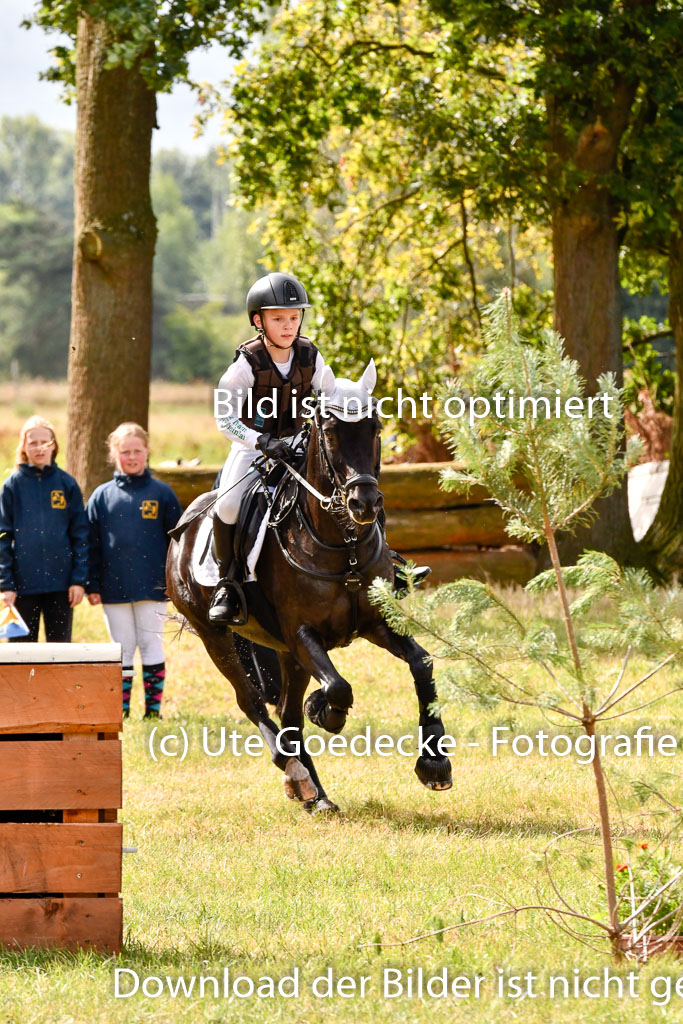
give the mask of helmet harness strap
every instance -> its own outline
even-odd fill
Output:
[[[256,328],[259,335],[264,343],[267,343],[280,350],[289,350],[293,346],[282,346],[273,341],[267,333],[264,324],[263,309],[260,309],[258,313],[262,326]],[[301,315],[296,335],[292,344],[299,339],[302,326],[305,314],[305,309],[301,309]]]

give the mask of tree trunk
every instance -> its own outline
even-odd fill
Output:
[[[105,49],[110,40],[104,23],[83,15],[79,21],[77,41],[77,93],[78,113],[75,159],[75,239],[69,367],[68,423],[68,467],[87,495],[108,476],[106,437],[121,421],[133,420],[147,427],[151,349],[152,269],[156,231],[149,190],[152,131],[156,123],[156,98],[136,68],[105,69]]]
[[[668,474],[655,520],[642,541],[642,546],[652,558],[663,577],[667,578],[674,574],[683,574],[683,210],[678,217],[678,230],[672,235],[669,254],[669,315],[676,345],[676,379],[672,437]]]
[[[574,168],[582,175],[583,183],[575,186],[554,209],[552,224],[554,269],[555,327],[565,340],[567,353],[578,362],[589,393],[597,390],[596,377],[607,371],[613,372],[620,386],[622,381],[622,317],[618,262],[619,246],[614,204],[604,178],[615,169],[620,141],[628,121],[634,94],[631,87],[615,85],[609,106],[597,113],[574,140],[567,134],[568,114],[552,98],[548,101],[551,165],[558,176]],[[633,559],[635,548],[628,512],[626,483],[617,491],[594,505],[597,518],[574,534],[561,536],[559,544],[564,564],[574,561],[583,549],[592,548],[604,551],[621,561]]]

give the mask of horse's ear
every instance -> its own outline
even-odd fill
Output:
[[[322,393],[329,397],[332,395],[335,389],[335,378],[333,370],[328,366],[326,366],[321,379],[320,390]]]
[[[366,389],[368,393],[372,393],[377,380],[377,373],[373,358],[371,359],[364,372],[360,381],[360,384]]]

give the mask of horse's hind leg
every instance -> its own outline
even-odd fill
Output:
[[[304,800],[316,800],[317,790],[311,779],[309,770],[297,755],[296,750],[280,733],[277,724],[269,717],[263,696],[251,682],[246,674],[236,651],[232,635],[224,628],[209,631],[205,627],[200,634],[207,652],[218,669],[233,685],[238,705],[251,722],[257,726],[270,750],[273,763],[298,785]]]
[[[427,788],[438,790],[450,789],[453,784],[449,759],[437,748],[438,741],[445,733],[441,717],[428,709],[438,699],[433,679],[432,664],[428,654],[412,637],[399,635],[393,631],[384,621],[372,630],[363,634],[366,639],[407,662],[413,678],[419,705],[419,719],[421,746],[415,769],[419,779]]]
[[[288,739],[297,745],[300,760],[309,771],[310,777],[317,790],[316,797],[311,800],[302,790],[300,783],[285,776],[285,792],[288,797],[304,801],[308,810],[319,812],[326,811],[338,811],[338,807],[328,798],[319,779],[313,757],[305,750],[303,732],[304,719],[302,707],[304,695],[310,679],[310,674],[300,666],[292,655],[281,653],[279,657],[282,671],[282,696],[279,708],[282,728]]]

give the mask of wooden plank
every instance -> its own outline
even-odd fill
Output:
[[[217,474],[221,470],[221,465],[206,465],[208,466],[193,467],[189,466],[168,468],[155,468],[153,472],[155,477],[172,487],[183,509],[187,507],[197,496],[211,490]]]
[[[29,809],[33,810],[121,808],[121,780],[122,776],[121,745],[120,740],[92,741],[86,738],[78,738],[66,743],[55,741],[20,741],[0,744],[0,810]]]
[[[0,899],[0,944],[12,948],[53,947],[71,950],[82,948],[111,953],[120,953],[122,942],[122,901],[119,897],[107,898],[88,898],[78,897],[56,898],[47,897],[31,899]]]
[[[458,492],[444,492],[440,486],[440,473],[443,468],[456,466],[451,462],[389,465],[382,466],[380,477],[380,486],[385,498],[385,506],[389,509],[422,509],[454,507],[483,502],[489,495],[481,488],[473,488],[469,495]],[[154,475],[172,487],[184,509],[200,494],[210,491],[221,466],[214,465],[199,467],[180,467],[156,469]]]
[[[388,511],[386,526],[387,539],[390,546],[402,552],[404,548],[415,550],[432,549],[450,546],[472,545],[485,547],[509,544],[511,538],[505,533],[503,514],[497,506],[487,505],[453,509],[426,511]]]
[[[427,578],[425,586],[433,586],[464,577],[468,577],[505,583],[526,584],[536,572],[536,558],[530,549],[523,546],[508,546],[499,549],[461,550],[404,550],[399,553],[419,564],[429,565],[432,569],[432,574]]]
[[[20,644],[0,644],[0,663],[21,664],[63,663],[67,664],[80,663],[121,663],[121,645],[116,643],[24,643]]]
[[[33,664],[0,664],[0,705],[2,709],[0,732],[120,731],[122,727],[121,673],[119,663]]]
[[[445,491],[441,486],[441,472],[447,468],[462,468],[461,464],[449,462],[439,463],[419,463],[382,466],[379,484],[384,496],[384,503],[388,512],[403,510],[423,510],[453,508],[482,503],[489,498],[488,492],[482,487],[474,487],[467,494],[462,491]]]
[[[444,491],[440,485],[440,472],[446,468],[461,469],[463,464],[452,462],[408,463],[382,465],[380,477],[380,487],[385,497],[385,507],[390,510],[458,508],[481,503],[490,498],[484,487],[474,487],[467,494],[462,491]],[[196,467],[179,467],[156,469],[154,475],[172,487],[184,509],[198,496],[211,490],[220,465]]]
[[[0,825],[0,893],[72,893],[119,892],[121,888],[122,828],[121,823],[73,824],[48,823],[44,824],[4,823]]]

